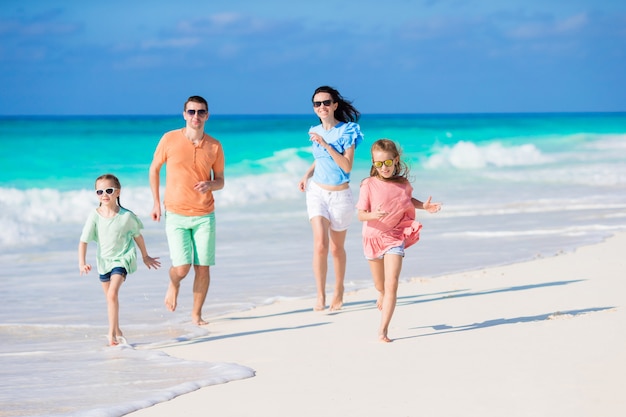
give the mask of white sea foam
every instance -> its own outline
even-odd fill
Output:
[[[254,376],[254,371],[247,367],[235,364],[186,361],[171,357],[159,351],[139,351],[128,348],[120,347],[91,351],[79,351],[53,352],[39,357],[11,358],[12,364],[8,368],[19,373],[4,375],[12,381],[12,398],[3,401],[3,415],[14,416],[94,416],[111,417],[123,415],[167,400],[202,387]],[[45,380],[44,374],[54,373],[54,379],[63,383],[51,384],[39,384],[38,380]],[[33,380],[31,370],[38,370],[41,376]],[[114,401],[110,395],[111,387],[116,387]],[[82,372],[85,367],[89,367],[89,372]]]
[[[584,146],[585,148],[606,151],[617,151],[622,154],[626,153],[626,134],[606,134],[602,135],[592,134],[597,139],[590,142],[586,142]],[[590,135],[586,134],[585,138]]]
[[[430,156],[424,165],[428,169],[436,169],[452,167],[458,169],[478,169],[492,166],[503,167],[545,164],[553,160],[544,154],[533,144],[526,144],[519,146],[512,146],[508,147],[496,142],[481,146],[472,142],[460,141],[452,146],[443,146],[435,149],[435,154]]]
[[[610,226],[600,225],[588,225],[584,226],[574,226],[554,228],[549,227],[536,229],[512,230],[493,230],[450,232],[442,234],[442,237],[452,238],[457,237],[486,239],[495,238],[535,237],[556,236],[569,236],[571,237],[584,236],[591,232],[614,232],[626,230],[626,225],[614,225]]]

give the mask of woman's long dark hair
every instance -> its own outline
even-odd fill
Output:
[[[334,117],[339,121],[346,123],[349,122],[357,122],[360,117],[360,113],[352,104],[352,102],[345,99],[341,95],[337,90],[329,86],[319,86],[312,95],[312,102],[316,94],[321,93],[327,93],[331,95],[333,102],[338,103],[338,106],[334,113]]]

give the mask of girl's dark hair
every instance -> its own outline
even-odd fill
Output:
[[[98,181],[103,180],[108,180],[113,182],[115,187],[119,190],[121,190],[121,184],[119,180],[115,175],[111,174],[104,174],[100,176],[94,181],[96,185]],[[119,207],[123,207],[122,206],[120,202],[119,194],[117,198],[117,203]]]
[[[338,106],[334,113],[334,116],[337,120],[345,123],[350,122],[357,122],[360,117],[360,113],[352,104],[352,102],[345,99],[341,95],[337,90],[329,86],[319,86],[312,95],[312,102],[316,94],[321,93],[327,93],[331,95],[333,102],[338,103]]]
[[[375,151],[381,151],[391,153],[394,159],[398,157],[398,162],[394,168],[393,176],[389,178],[383,178],[373,164],[370,170],[370,176],[377,177],[382,180],[400,182],[409,181],[409,168],[406,163],[402,161],[401,157],[402,153],[401,148],[395,144],[392,140],[383,138],[374,142],[371,147],[371,154]]]

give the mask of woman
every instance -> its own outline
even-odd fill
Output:
[[[314,161],[299,183],[299,189],[306,192],[307,209],[312,228],[314,244],[313,255],[313,272],[316,280],[317,292],[317,299],[314,311],[323,311],[326,306],[326,296],[325,291],[328,266],[328,252],[332,254],[335,277],[335,288],[330,310],[335,311],[340,309],[343,303],[344,281],[346,266],[346,255],[344,246],[347,230],[352,219],[354,211],[353,199],[349,184],[354,158],[355,149],[363,140],[363,136],[357,123],[360,113],[350,102],[343,98],[337,90],[328,86],[323,86],[316,89],[312,97],[313,108],[320,121],[319,125],[311,127],[309,134],[312,146]]]

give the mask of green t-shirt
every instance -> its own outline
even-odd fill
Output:
[[[129,274],[137,271],[137,258],[134,238],[140,235],[140,230],[143,229],[143,225],[139,218],[132,212],[124,208],[120,207],[120,211],[114,217],[108,218],[102,216],[95,210],[91,212],[85,224],[79,241],[87,243],[91,241],[95,241],[97,245],[97,252],[96,256],[98,273],[102,275],[108,273],[115,267],[124,267]]]

